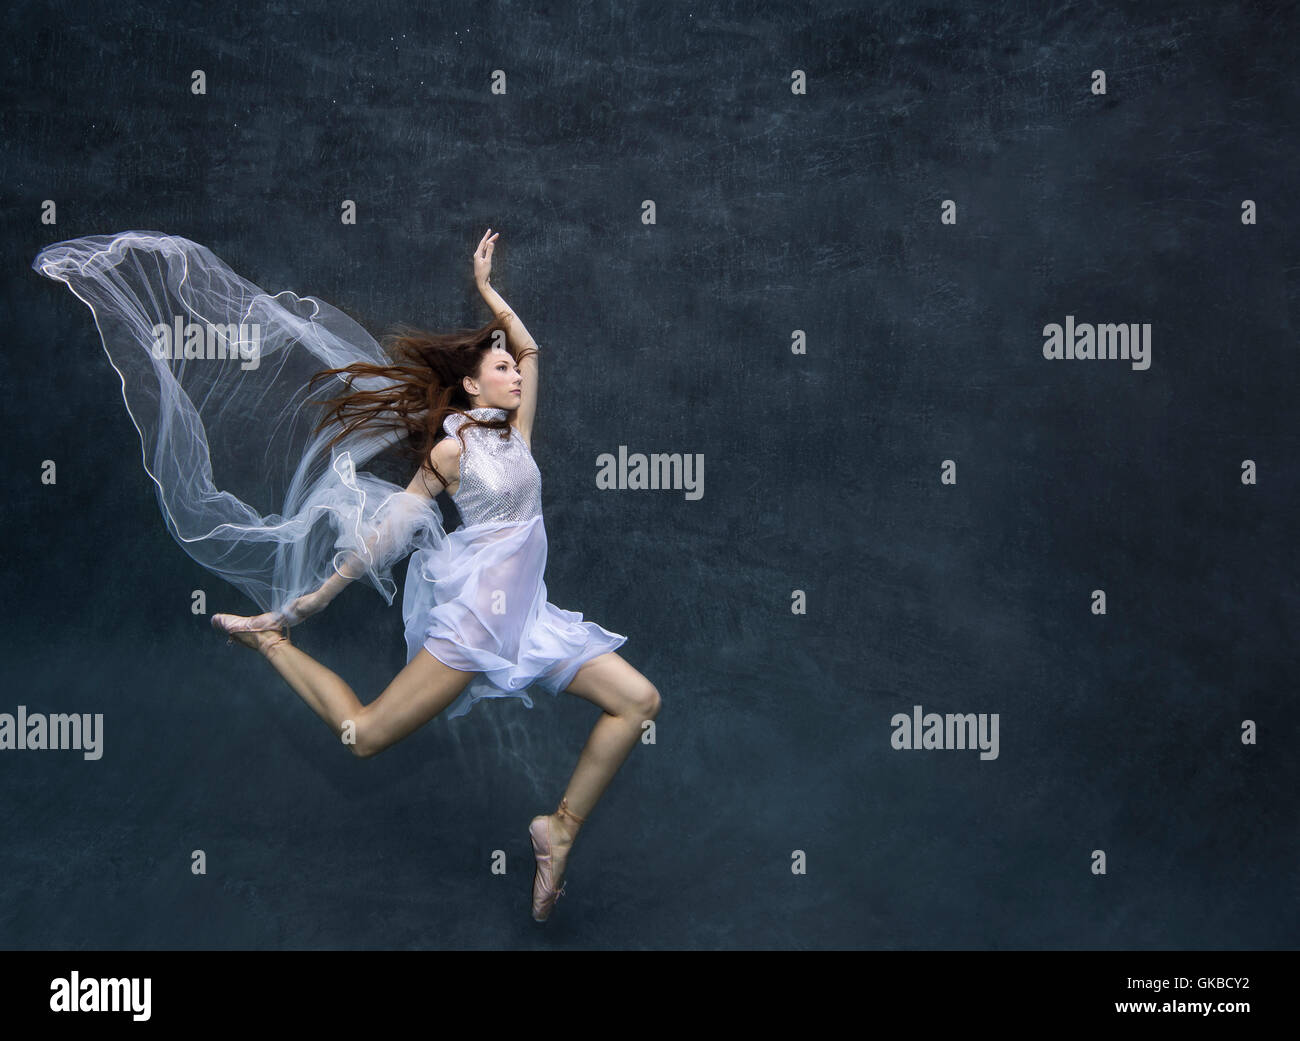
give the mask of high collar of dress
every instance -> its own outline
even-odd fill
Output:
[[[507,413],[505,409],[493,407],[478,407],[465,410],[466,414],[477,420],[497,420],[505,418]]]

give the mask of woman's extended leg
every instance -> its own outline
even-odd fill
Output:
[[[587,818],[614,776],[642,736],[642,723],[657,716],[660,706],[660,695],[654,684],[615,652],[607,652],[583,664],[566,690],[603,708],[604,713],[595,724],[567,786],[561,804],[580,818]],[[582,823],[558,809],[550,818],[552,886],[557,889],[562,885],[565,861]]]
[[[343,679],[292,644],[282,633],[271,631],[232,633],[237,640],[258,650],[340,739],[347,739],[353,754],[364,759],[374,755],[413,732],[449,706],[476,674],[449,667],[422,648],[373,702],[363,706],[350,686]]]

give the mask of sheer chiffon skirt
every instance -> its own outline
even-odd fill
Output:
[[[514,697],[533,707],[527,688],[535,686],[556,695],[566,689],[583,664],[626,643],[626,637],[549,603],[543,578],[547,556],[547,539],[541,514],[525,522],[485,523],[458,528],[437,545],[426,545],[410,557],[403,602],[408,661],[422,648],[452,668],[482,674],[475,677],[446,712],[448,719],[462,716],[483,698]]]

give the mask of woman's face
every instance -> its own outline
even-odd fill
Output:
[[[494,347],[484,355],[477,380],[465,379],[465,389],[477,403],[477,407],[497,407],[511,412],[519,406],[521,396],[522,375],[512,356],[504,348]],[[477,385],[477,394],[471,387],[472,383]]]

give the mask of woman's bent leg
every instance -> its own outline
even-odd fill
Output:
[[[546,914],[562,886],[568,854],[584,819],[589,815],[617,771],[640,739],[644,722],[655,717],[660,709],[660,694],[653,684],[615,652],[607,652],[583,664],[566,690],[598,705],[605,711],[593,728],[569,782],[559,808],[548,816],[546,848],[549,855],[549,885],[543,876],[541,859],[534,883],[534,905],[542,904],[542,913]]]
[[[656,687],[643,675],[615,652],[608,652],[589,661],[580,668],[566,691],[588,700],[605,710],[594,727],[584,748],[564,794],[567,805],[579,817],[586,818],[641,737],[644,722],[655,717],[660,709],[660,696]],[[563,826],[576,835],[577,826],[566,819]]]
[[[373,702],[363,706],[350,686],[335,673],[286,640],[267,645],[262,653],[281,676],[351,750],[357,757],[368,758],[397,742],[433,718],[452,703],[475,674],[451,668],[422,648]]]

